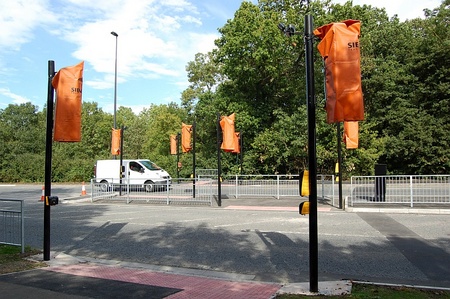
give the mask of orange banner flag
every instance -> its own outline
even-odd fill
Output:
[[[170,154],[172,155],[176,155],[177,153],[177,135],[170,135]]]
[[[325,61],[326,91],[326,100],[327,122],[331,123],[347,121],[358,121],[364,119],[364,110],[363,97],[361,85],[360,54],[359,38],[360,30],[360,21],[356,20],[347,20],[342,22],[325,25],[314,30],[314,34],[322,40],[318,45],[318,49]]]
[[[237,147],[235,143],[235,113],[234,113],[229,116],[223,116],[221,120],[220,119],[220,124],[223,133],[221,148],[222,149],[227,152],[234,152]]]
[[[54,120],[54,141],[67,142],[77,142],[81,141],[81,116],[83,72],[84,65],[84,61],[74,66],[62,68],[57,73],[52,80],[52,85],[56,91],[55,119]]]
[[[111,150],[111,154],[114,155],[120,155],[120,149],[121,133],[121,129],[114,129],[113,127],[112,132],[112,137]]]
[[[356,149],[358,148],[359,134],[359,125],[357,121],[347,122],[348,121],[344,122],[344,140],[347,149]]]
[[[181,132],[182,138],[181,136],[182,142],[182,152],[185,153],[190,152],[192,149],[191,143],[191,139],[192,125],[189,125],[182,123],[182,134]]]

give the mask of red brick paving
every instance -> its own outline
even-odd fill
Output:
[[[166,273],[135,269],[92,265],[88,264],[79,264],[75,265],[60,266],[44,268],[51,271],[74,275],[113,280],[141,284],[173,288],[184,290],[168,297],[170,299],[182,299],[186,298],[207,299],[213,298],[218,299],[249,298],[247,299],[268,299],[274,296],[277,291],[282,287],[278,284],[255,282],[239,282],[226,280]]]

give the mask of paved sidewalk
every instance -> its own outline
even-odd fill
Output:
[[[251,281],[252,276],[248,275],[157,266],[108,260],[101,260],[69,256],[62,253],[58,254],[53,252],[50,261],[46,262],[49,267],[29,271],[0,275],[0,289],[4,298],[66,298],[70,299],[93,298],[168,298],[172,299],[191,298],[234,298],[265,299],[274,298],[277,293],[294,293],[309,294],[309,283],[282,285],[275,283],[271,283]],[[349,293],[351,289],[351,284],[346,281],[339,282],[319,282],[319,294],[336,294]],[[42,254],[32,258],[42,261]]]

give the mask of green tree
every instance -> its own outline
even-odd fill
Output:
[[[43,153],[45,149],[45,123],[41,113],[38,112],[38,107],[26,102],[25,104],[16,105],[10,104],[7,108],[0,110],[0,123],[2,124],[0,130],[0,138],[2,141],[2,147],[0,147],[0,153],[2,157],[0,164],[0,181],[7,182],[18,182],[22,181],[29,182],[42,181],[43,175],[44,158]]]

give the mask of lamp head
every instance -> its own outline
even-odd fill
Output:
[[[283,34],[284,34],[288,37],[290,37],[296,34],[298,34],[297,33],[294,26],[290,24],[288,26],[284,25],[286,24],[280,23],[279,22],[278,27]]]
[[[116,32],[112,31],[111,34],[116,37],[118,37],[118,34]]]

